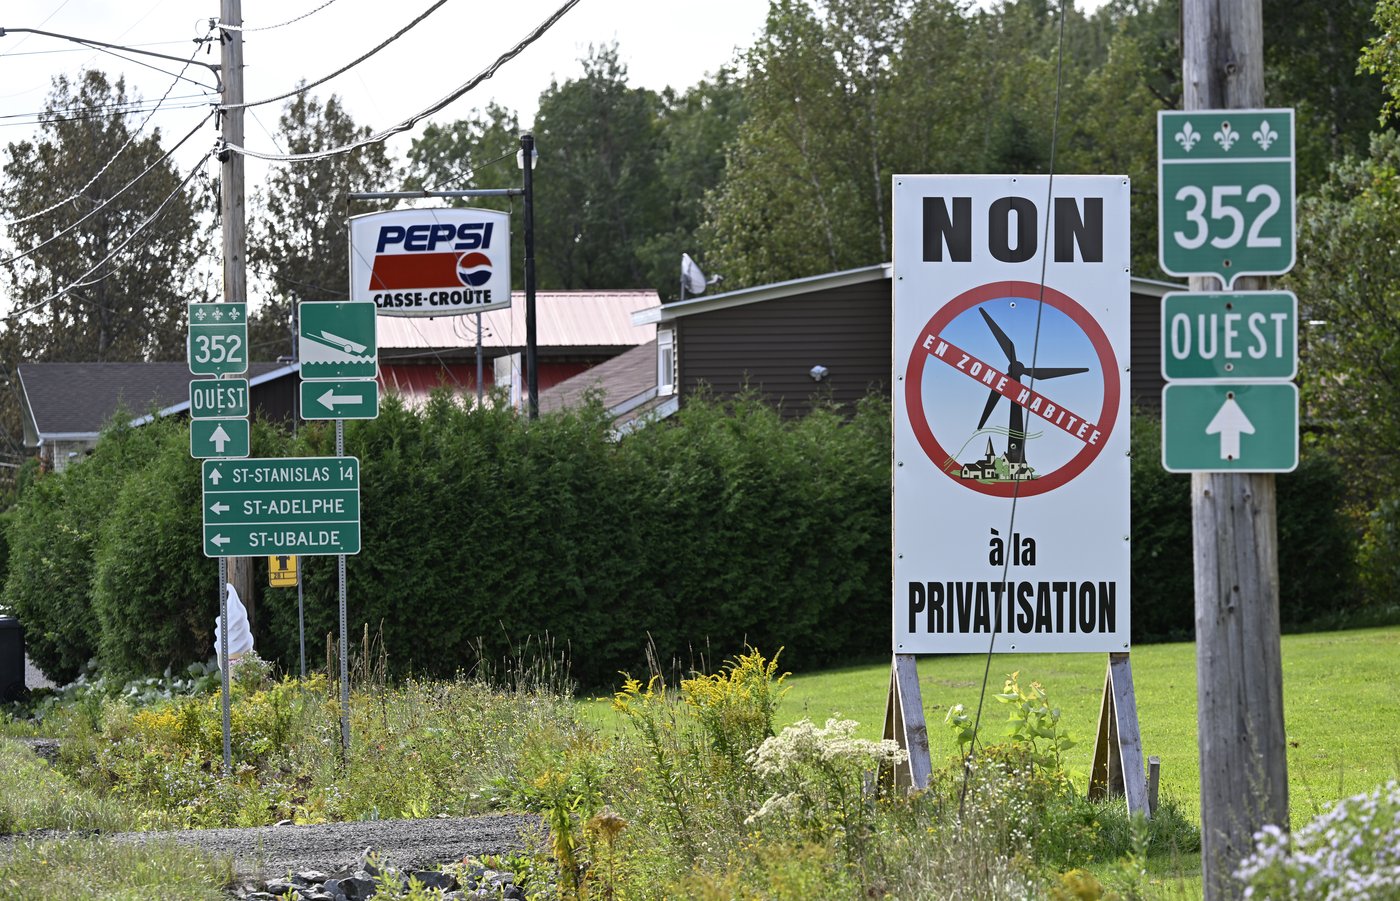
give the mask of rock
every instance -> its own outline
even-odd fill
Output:
[[[409,878],[416,878],[426,889],[437,889],[447,892],[455,889],[459,886],[457,880],[452,874],[434,870],[415,870],[404,873],[405,884]]]
[[[358,856],[357,865],[358,869],[367,873],[372,876],[376,876],[380,874],[380,869],[373,859],[373,849],[368,847]]]
[[[246,897],[247,901],[278,901],[277,895],[262,891],[257,891],[248,894]]]
[[[324,891],[317,889],[303,889],[301,896],[302,901],[336,901],[336,897]]]
[[[525,894],[521,887],[513,884],[505,886],[503,893],[503,898],[513,901],[523,901]]]
[[[487,883],[493,886],[501,886],[514,883],[515,877],[513,873],[488,870],[483,874],[483,880]]]
[[[377,888],[376,883],[362,872],[358,874],[339,879],[328,879],[323,886],[323,891],[338,900],[343,899],[347,901],[364,901],[372,896]]]
[[[280,879],[268,880],[264,885],[263,890],[268,893],[278,897],[284,895],[289,891],[294,891],[302,886],[293,881]]]
[[[325,873],[315,870],[303,870],[294,874],[292,881],[302,886],[318,885],[324,883],[328,877]]]
[[[296,824],[293,819],[283,819],[273,824],[273,826],[278,827],[292,826]]]

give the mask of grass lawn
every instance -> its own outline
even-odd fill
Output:
[[[1395,677],[1400,674],[1400,626],[1374,629],[1284,636],[1282,646],[1291,817],[1295,826],[1303,825],[1332,800],[1369,790],[1400,773],[1400,756],[1393,739],[1400,731],[1400,706],[1395,703]],[[1196,723],[1196,664],[1193,643],[1140,646],[1131,653],[1144,755],[1162,758],[1162,792],[1173,794],[1193,816],[1199,817],[1199,774]],[[1006,715],[991,695],[1000,690],[1005,674],[1016,671],[1043,684],[1078,746],[1070,751],[1071,765],[1086,785],[1106,668],[1105,654],[1006,654],[993,657],[983,715],[983,734],[993,741],[1001,734]],[[880,737],[887,689],[888,663],[793,676],[779,717],[788,722],[807,716],[818,722],[837,713],[860,722],[865,737]],[[918,669],[935,764],[957,750],[943,721],[948,706],[960,703],[974,711],[986,660],[980,656],[920,657]]]
[[[1371,789],[1400,774],[1400,751],[1393,742],[1400,729],[1400,705],[1394,702],[1396,677],[1400,675],[1400,627],[1283,636],[1285,724],[1289,745],[1290,812],[1294,825],[1302,825],[1334,800]],[[1163,793],[1172,793],[1193,816],[1198,816],[1199,781],[1194,643],[1142,645],[1131,653],[1144,755],[1161,757]],[[992,742],[1000,736],[1006,715],[993,697],[1008,672],[1020,671],[1023,681],[1039,680],[1062,712],[1062,722],[1080,745],[1070,751],[1070,765],[1086,785],[1106,668],[1105,654],[998,654],[993,658],[983,712],[983,734]],[[806,716],[819,723],[837,714],[861,722],[860,736],[878,739],[882,728],[889,676],[888,663],[790,675],[778,719],[785,725]],[[935,766],[956,751],[950,731],[942,724],[948,707],[959,703],[975,711],[986,658],[970,656],[922,657],[917,662]],[[619,727],[606,698],[584,701],[586,718],[601,726]]]

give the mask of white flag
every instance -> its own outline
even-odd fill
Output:
[[[702,294],[706,290],[707,284],[706,278],[703,272],[687,253],[682,253],[682,283],[687,293],[693,296]]]

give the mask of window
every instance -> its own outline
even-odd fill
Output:
[[[661,396],[668,396],[676,393],[676,360],[674,340],[674,329],[657,329],[657,393]]]

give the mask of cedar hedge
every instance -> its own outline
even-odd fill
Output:
[[[823,408],[799,420],[785,420],[754,396],[690,402],[673,418],[616,439],[600,403],[530,422],[504,407],[466,410],[441,393],[416,412],[387,397],[378,420],[346,423],[346,452],[361,458],[363,551],[346,562],[351,640],[365,623],[381,637],[395,675],[444,676],[514,655],[527,640],[547,637],[568,655],[573,676],[586,686],[611,685],[619,671],[644,672],[648,642],[661,660],[688,664],[712,648],[720,657],[744,646],[784,648],[787,666],[814,667],[888,652],[890,537],[890,411],[888,401],[872,396],[850,418]],[[167,419],[138,429],[110,428],[88,461],[29,485],[12,512],[4,603],[27,624],[31,657],[57,679],[69,679],[91,657],[116,674],[148,673],[211,656],[217,564],[200,554],[200,481],[183,423]],[[1134,418],[1134,634],[1137,639],[1190,638],[1192,626],[1189,478],[1161,471],[1155,421]],[[1279,486],[1284,621],[1301,622],[1332,609],[1339,585],[1349,591],[1352,543],[1340,511],[1340,488],[1332,462],[1316,453]],[[294,670],[298,652],[296,590],[259,588],[256,637],[259,652]],[[337,590],[335,558],[302,558],[309,657],[319,663],[323,636],[336,631]],[[259,422],[253,434],[257,457],[333,454],[333,428],[304,425],[296,438]]]

